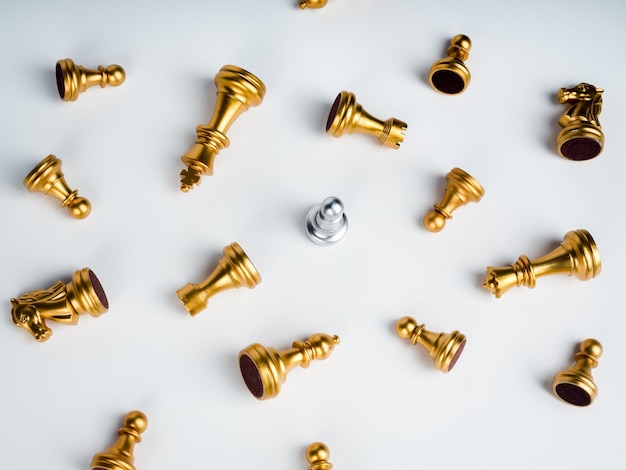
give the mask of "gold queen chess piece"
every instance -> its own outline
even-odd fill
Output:
[[[579,351],[575,356],[575,365],[568,369],[560,372],[556,374],[553,380],[553,391],[556,396],[562,400],[573,405],[580,406],[588,406],[593,402],[597,395],[597,387],[595,383],[591,372],[598,364],[598,360],[602,353],[602,347],[599,341],[590,338],[583,341],[580,345]]]
[[[441,93],[453,95],[463,93],[470,82],[471,75],[464,62],[468,59],[471,46],[471,42],[470,37],[460,34],[453,37],[447,51],[447,57],[434,63],[430,69],[429,80],[431,86]]]
[[[418,324],[411,316],[405,316],[398,320],[395,326],[396,333],[402,338],[410,340],[412,344],[419,344],[425,348],[435,363],[435,367],[442,372],[447,373],[452,370],[461,355],[466,343],[466,336],[456,330],[450,333],[437,333],[426,330],[424,324]]]
[[[601,261],[598,249],[593,238],[588,231],[580,229],[573,231],[567,232],[559,246],[551,252],[542,257],[532,261],[525,255],[521,255],[516,263],[505,267],[494,268],[490,266],[486,268],[486,275],[483,286],[498,298],[513,287],[526,286],[533,289],[536,284],[536,279],[544,275],[560,274],[573,275],[580,280],[585,281],[596,277],[601,271]]]
[[[66,207],[73,218],[80,219],[86,218],[91,213],[91,205],[89,201],[83,197],[78,197],[78,190],[71,190],[65,180],[64,174],[61,169],[62,161],[53,155],[48,155],[27,175],[22,184],[31,192],[40,192],[46,195],[50,195],[61,202],[61,207]]]
[[[94,455],[91,462],[90,470],[136,470],[134,463],[134,448],[135,444],[141,442],[141,434],[146,430],[148,423],[146,415],[140,411],[131,411],[125,417],[123,423],[123,427],[118,430],[119,437],[116,443],[103,452]]]
[[[105,67],[101,65],[95,70],[88,69],[82,66],[77,66],[70,58],[57,61],[56,66],[56,78],[58,91],[60,98],[64,101],[76,101],[80,93],[84,92],[88,88],[98,85],[102,88],[108,85],[113,86],[118,86],[125,82],[125,70],[120,66],[115,64]]]
[[[224,256],[219,262],[217,267],[205,280],[198,284],[188,283],[177,291],[177,295],[189,313],[194,316],[206,308],[210,297],[226,289],[244,287],[253,288],[261,282],[261,277],[257,270],[238,243],[232,243],[224,248],[223,252]]]
[[[196,128],[197,138],[195,144],[180,160],[188,167],[180,172],[181,183],[180,190],[187,192],[200,182],[201,175],[212,175],[215,156],[224,148],[228,147],[230,143],[226,133],[236,118],[250,107],[260,105],[264,97],[266,90],[264,83],[254,75],[239,67],[232,65],[225,65],[217,73],[214,80],[217,87],[217,100],[211,119],[207,125],[200,125]]]
[[[315,442],[308,446],[306,450],[305,455],[306,459],[309,464],[308,470],[332,470],[333,466],[328,460],[330,456],[330,453],[328,447],[324,443],[320,442]]]
[[[605,140],[598,117],[602,109],[602,94],[604,90],[586,83],[582,83],[570,89],[562,88],[557,92],[557,99],[559,103],[569,105],[565,112],[559,117],[558,124],[563,128],[558,135],[556,141],[559,154],[564,157],[576,161],[582,161],[591,159],[599,155],[603,148]]]
[[[331,135],[337,138],[341,137],[346,132],[350,134],[357,132],[369,134],[374,136],[379,140],[380,144],[398,150],[404,139],[404,134],[408,125],[404,122],[392,117],[384,121],[371,115],[356,101],[356,97],[353,93],[346,91],[341,91],[337,96],[330,110],[326,126],[326,132]]]
[[[93,317],[98,317],[107,311],[109,306],[107,298],[100,282],[91,269],[85,268],[74,272],[71,283],[65,284],[61,281],[57,281],[52,287],[44,290],[36,290],[16,298],[11,298],[12,309],[11,313],[14,324],[25,329],[39,342],[47,341],[53,332],[46,324],[47,320],[73,325],[77,324],[80,313],[88,313]]]
[[[256,342],[239,352],[239,364],[242,377],[251,394],[259,400],[266,400],[277,396],[289,372],[296,367],[308,368],[312,360],[323,360],[329,357],[334,348],[341,341],[337,335],[331,336],[324,334],[315,334],[306,341],[294,341],[291,349],[278,351],[273,348],[267,348]]]

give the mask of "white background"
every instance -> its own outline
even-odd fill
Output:
[[[0,298],[5,299],[0,326],[0,469],[88,469],[91,457],[114,443],[125,412],[140,408],[150,423],[134,453],[138,469],[307,469],[304,448],[318,439],[328,444],[334,468],[618,469],[626,460],[624,265],[625,83],[626,8],[622,1],[499,1],[333,0],[322,10],[298,10],[295,0],[57,2],[24,1],[0,6],[1,75],[0,100],[0,212],[2,219]],[[194,144],[196,126],[209,121],[215,101],[214,75],[225,64],[239,65],[257,75],[268,88],[263,103],[240,116],[228,133],[232,145],[216,156],[215,173],[190,193],[179,192],[180,157]],[[55,334],[43,345],[11,323],[9,298],[71,278],[73,271],[88,266],[98,275],[109,298],[110,311],[96,320],[84,314],[76,327],[49,323]],[[585,228],[595,237],[603,263],[601,275],[587,282],[556,276],[539,279],[536,289],[517,288],[497,300],[481,287],[485,267],[512,264],[521,253],[535,259],[557,246],[566,231]],[[340,335],[341,341],[329,359],[292,371],[277,398],[259,403],[245,388],[237,366],[237,352],[253,342],[282,349],[317,332]],[[592,161],[574,163],[556,154],[557,117],[566,109],[555,101],[556,90],[584,81],[605,89],[601,121],[606,138],[604,153]],[[238,241],[264,278],[259,287],[222,292],[195,318],[190,317],[174,293],[187,282],[199,282],[215,267],[226,244]],[[397,151],[379,145],[373,137],[357,134],[335,139],[323,133],[329,108],[339,90],[352,90],[366,110],[383,119],[393,116],[409,123],[405,141]],[[589,408],[577,408],[558,401],[549,388],[554,374],[572,364],[577,345],[588,336],[601,340],[605,351],[594,374],[600,394]],[[30,193],[21,185],[26,174],[50,152],[61,158],[68,183],[91,201],[94,210],[86,220],[73,220],[52,198]],[[424,350],[395,335],[394,322],[408,314],[434,331],[460,330],[469,338],[463,355],[450,375],[438,372]],[[427,233],[420,220],[443,195],[446,173],[457,165],[473,175],[487,190],[482,202],[461,207],[440,234]],[[87,68],[118,63],[128,75],[122,87],[87,90],[74,103],[59,100],[53,71],[57,60],[68,57]],[[443,58],[449,39],[460,32],[470,36],[473,44],[467,64],[473,79],[464,95],[450,97],[434,92],[425,80],[432,62]],[[346,239],[331,248],[313,245],[302,230],[306,211],[330,194],[342,198],[350,224]]]

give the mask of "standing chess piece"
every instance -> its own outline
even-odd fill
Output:
[[[299,3],[300,10],[301,9],[309,8],[314,9],[319,9],[325,7],[327,3],[327,0],[301,0]]]
[[[328,447],[324,443],[320,442],[315,442],[308,446],[305,453],[306,459],[309,464],[308,470],[332,470],[333,466],[328,460],[330,453]]]
[[[110,447],[104,452],[94,455],[90,467],[91,470],[135,470],[133,453],[135,444],[141,442],[141,435],[147,427],[148,421],[146,415],[140,411],[131,411],[124,417],[123,427],[118,430],[119,437],[116,443]]]
[[[602,347],[599,341],[592,339],[586,339],[581,343],[579,352],[575,356],[575,365],[568,369],[556,374],[553,380],[553,391],[555,395],[564,401],[573,405],[580,406],[588,406],[593,402],[597,395],[597,388],[591,372],[598,364],[598,360],[602,353]]]
[[[339,198],[333,197],[327,197],[322,201],[321,205],[312,207],[307,214],[305,224],[306,232],[311,241],[319,245],[329,245],[337,243],[345,236],[348,226],[347,218],[344,212],[343,204]]]
[[[88,69],[84,67],[76,65],[70,58],[57,61],[56,66],[56,78],[58,91],[60,98],[64,101],[76,101],[80,93],[93,86],[98,85],[102,88],[108,85],[113,86],[118,86],[125,82],[125,71],[121,66],[114,64],[105,68],[101,65],[95,70]]]
[[[452,38],[449,48],[447,50],[447,57],[434,63],[430,70],[429,79],[431,86],[441,93],[448,94],[459,94],[465,91],[470,81],[470,73],[464,62],[468,59],[471,46],[471,41],[469,37],[463,34],[459,34]]]

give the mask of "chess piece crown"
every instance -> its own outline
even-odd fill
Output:
[[[312,207],[307,214],[305,222],[305,226],[306,232],[310,240],[319,245],[329,245],[337,243],[345,236],[348,226],[347,218],[344,212],[344,207],[342,202],[339,198],[333,197],[329,197],[324,199],[320,205]]]
[[[79,95],[88,88],[98,85],[102,88],[108,85],[113,86],[118,86],[125,82],[125,71],[121,66],[114,64],[105,68],[101,65],[95,70],[91,70],[81,66],[77,66],[71,59],[67,59],[59,60],[56,64],[56,78],[58,91],[60,98],[64,101],[76,101]]]
[[[141,442],[141,435],[147,427],[148,423],[146,415],[140,411],[131,411],[125,417],[123,423],[123,427],[118,430],[119,437],[116,443],[103,452],[94,455],[91,462],[90,470],[136,470],[134,463],[134,448],[135,444]]]
[[[328,460],[330,455],[329,449],[324,443],[320,442],[315,442],[308,446],[306,450],[305,455],[306,459],[309,464],[308,470],[332,470],[333,466]]]
[[[595,383],[591,372],[593,368],[597,367],[599,358],[602,354],[602,347],[599,341],[590,338],[583,341],[580,345],[579,351],[575,356],[575,365],[568,369],[560,372],[556,374],[553,380],[553,393],[562,400],[576,406],[588,406],[594,401],[597,395],[597,387]]]
[[[429,78],[430,84],[438,91],[445,94],[459,94],[465,91],[470,81],[470,73],[464,62],[468,59],[471,46],[471,42],[470,37],[460,34],[453,37],[447,50],[447,57],[434,63],[430,69]]]

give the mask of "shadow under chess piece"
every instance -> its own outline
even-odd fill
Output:
[[[453,168],[446,176],[447,184],[442,202],[434,204],[434,210],[430,211],[423,219],[423,223],[426,229],[432,232],[438,232],[443,229],[447,220],[452,218],[452,212],[458,208],[470,202],[479,202],[484,194],[484,189],[473,177],[460,168]]]
[[[228,147],[230,143],[226,133],[236,118],[250,107],[260,105],[266,92],[266,88],[262,81],[254,75],[239,67],[232,65],[225,65],[217,73],[214,80],[217,87],[217,99],[212,117],[207,125],[199,125],[196,129],[197,135],[196,144],[180,158],[187,167],[180,172],[181,183],[180,190],[187,192],[200,182],[201,175],[212,175],[215,156],[224,148]]]
[[[575,365],[569,369],[563,371],[556,374],[553,380],[553,393],[562,400],[573,405],[580,406],[588,406],[593,402],[597,395],[597,388],[594,382],[591,371],[598,365],[598,360],[602,353],[602,347],[599,341],[592,339],[586,339],[581,343],[579,352],[575,356]]]
[[[601,271],[601,259],[595,242],[588,231],[580,229],[566,233],[562,242],[555,250],[540,258],[532,261],[525,255],[520,256],[516,263],[506,267],[495,268],[490,266],[486,268],[486,275],[483,286],[498,298],[513,287],[526,286],[533,289],[536,284],[536,279],[542,276],[556,274],[573,275],[580,280],[585,281],[596,277]]]
[[[256,398],[260,400],[270,399],[278,395],[288,373],[297,366],[308,368],[312,360],[323,360],[329,357],[334,348],[341,341],[337,335],[331,336],[324,334],[315,334],[306,341],[295,341],[290,349],[278,351],[273,348],[267,348],[257,343],[248,346],[239,353],[239,365],[243,379],[251,394]]]
[[[353,93],[345,91],[341,91],[337,96],[332,106],[327,120],[326,129],[327,133],[337,138],[341,137],[346,132],[350,134],[354,132],[366,133],[375,136],[379,140],[380,144],[397,150],[404,139],[404,133],[407,128],[407,124],[393,117],[383,121],[371,115],[356,101],[356,97]]]
[[[344,210],[343,203],[339,198],[333,197],[328,197],[323,200],[321,205],[312,207],[307,214],[305,222],[305,229],[309,239],[318,245],[331,245],[341,241],[347,232],[348,222]]]
[[[78,190],[71,190],[65,180],[64,175],[61,169],[62,161],[52,154],[44,158],[24,179],[23,184],[30,192],[40,192],[44,194],[52,196],[61,202],[61,207],[66,207],[73,218],[80,219],[86,218],[91,213],[91,204],[86,198],[78,197]]]
[[[314,9],[319,9],[325,7],[327,4],[327,0],[301,0],[299,3],[300,10],[301,9],[309,8]]]
[[[333,466],[328,460],[330,453],[328,447],[324,443],[320,442],[315,442],[307,447],[305,454],[307,461],[309,464],[308,470],[332,470]]]
[[[429,79],[431,86],[441,93],[448,94],[459,94],[465,91],[470,81],[470,73],[464,62],[468,59],[471,46],[471,41],[469,37],[460,33],[453,38],[447,52],[448,57],[434,63],[430,70]]]
[[[118,86],[125,82],[125,71],[121,66],[114,64],[105,68],[101,65],[95,70],[88,69],[81,66],[77,66],[70,58],[57,61],[56,66],[56,78],[58,91],[60,98],[64,101],[76,101],[80,93],[93,86],[98,85],[102,88],[108,85],[113,86]]]
[[[118,430],[119,437],[116,443],[110,447],[104,452],[94,455],[90,467],[91,470],[135,470],[133,453],[135,444],[141,442],[141,434],[146,430],[148,423],[146,415],[140,411],[131,411],[124,417],[123,427]]]
[[[224,256],[219,262],[217,267],[205,280],[198,284],[188,283],[177,291],[177,295],[189,313],[194,316],[206,308],[210,297],[226,289],[244,287],[253,288],[261,282],[261,277],[257,270],[238,243],[232,243],[224,248],[223,252]]]

